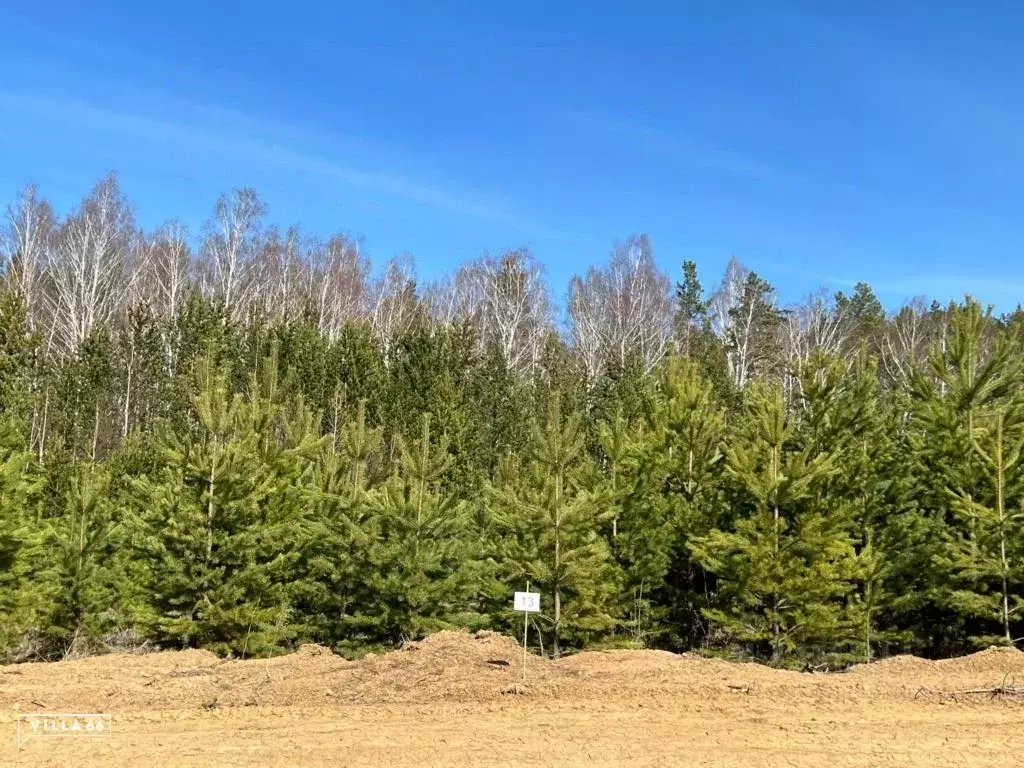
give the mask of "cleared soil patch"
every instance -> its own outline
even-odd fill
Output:
[[[959,659],[934,662],[900,656],[839,674],[807,674],[654,651],[589,652],[554,661],[528,656],[526,684],[522,684],[522,652],[513,639],[496,634],[443,632],[397,651],[350,662],[314,645],[271,660],[224,661],[204,651],[117,655],[62,662],[0,667],[0,765],[182,765],[422,766],[585,765],[681,766],[1024,765],[1024,695],[956,694],[1024,680],[1024,652],[996,648]],[[19,751],[14,741],[17,712],[111,712],[115,723],[112,739],[104,741],[34,739]]]

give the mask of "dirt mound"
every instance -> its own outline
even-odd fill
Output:
[[[869,664],[860,664],[848,670],[850,674],[865,676],[880,676],[893,679],[920,676],[984,676],[990,678],[995,675],[1017,675],[1024,679],[1024,652],[1010,647],[991,647],[980,652],[957,658],[937,660],[930,660],[908,655],[901,655],[875,661]]]
[[[43,668],[52,668],[69,671],[86,670],[84,669],[102,670],[108,667],[114,667],[118,669],[173,669],[181,667],[208,667],[222,663],[221,659],[208,650],[194,649],[172,651],[154,651],[146,653],[116,653],[71,659],[53,662],[32,662],[4,667],[0,666],[0,670],[16,668],[26,670],[34,667]]]
[[[563,667],[585,671],[601,671],[613,668],[620,669],[627,667],[637,671],[648,670],[662,670],[683,660],[681,656],[667,651],[653,650],[609,650],[607,651],[586,651],[564,657],[556,662]]]
[[[555,664],[586,673],[613,673],[627,675],[646,672],[678,675],[728,673],[740,671],[755,677],[789,675],[787,671],[775,669],[753,662],[737,662],[691,653],[678,654],[661,650],[610,650],[606,651],[584,651],[558,660]]]
[[[643,700],[653,696],[671,696],[685,694],[705,695],[710,698],[738,693],[751,694],[771,700],[805,698],[811,688],[809,675],[771,668],[758,663],[739,663],[693,654],[676,654],[664,651],[646,650],[610,650],[598,652],[584,652],[552,662],[556,668],[572,672],[575,676],[569,689],[574,696],[599,697],[605,690],[614,689],[620,697]]]
[[[482,631],[472,634],[466,632],[445,630],[431,635],[421,641],[408,644],[402,647],[398,652],[416,652],[423,651],[420,655],[444,657],[453,660],[473,661],[495,656],[521,654],[523,649],[512,637],[489,631]]]
[[[1024,697],[987,695],[1008,673],[1024,683],[1024,654],[1011,649],[992,649],[948,662],[897,656],[853,669],[851,674],[808,674],[687,654],[629,650],[581,653],[554,661],[528,654],[526,684],[522,683],[522,649],[513,638],[493,633],[443,632],[393,651],[351,662],[315,644],[270,659],[222,660],[204,651],[157,652],[0,667],[0,732],[14,733],[15,712],[104,711],[116,717],[115,739],[90,742],[38,739],[14,756],[14,765],[338,765],[624,765],[897,765],[975,764],[979,766],[1009,766],[1024,747],[1017,725],[1024,711]],[[9,754],[0,735],[0,762],[7,766]]]
[[[264,659],[252,659],[229,662],[242,668],[293,668],[298,669],[311,666],[316,667],[328,667],[333,668],[353,663],[335,654],[327,647],[314,644],[304,644],[291,653]]]
[[[267,659],[225,660],[201,650],[112,655],[46,664],[23,664],[0,668],[0,709],[76,709],[84,711],[215,708],[257,706],[323,706],[366,704],[472,703],[504,700],[514,693],[562,699],[601,699],[612,693],[621,698],[642,701],[652,696],[696,695],[709,699],[741,693],[762,701],[849,700],[867,695],[888,699],[910,697],[923,686],[938,691],[997,684],[1008,674],[1024,681],[1024,652],[997,647],[960,659],[929,661],[909,656],[898,656],[853,668],[850,674],[834,675],[783,671],[756,664],[650,650],[622,650],[580,653],[553,661],[528,653],[524,686],[522,649],[513,638],[495,633],[445,631],[386,653],[351,662],[318,645],[303,645],[293,653]]]
[[[222,660],[205,651],[162,652],[143,655],[114,655],[50,664],[24,665],[0,669],[0,707],[33,703],[36,708],[67,707],[86,710],[165,709],[264,706],[313,706],[347,704],[417,704],[441,701],[464,703],[503,700],[513,693],[564,698],[604,697],[609,690],[640,700],[654,694],[706,691],[711,695],[732,690],[749,691],[755,682],[764,696],[798,695],[804,679],[797,673],[787,673],[754,664],[736,664],[722,660],[650,650],[627,650],[581,653],[554,661],[528,653],[523,683],[523,652],[515,639],[494,632],[443,631],[390,652],[351,662],[318,645],[303,645],[294,653],[266,659]],[[17,694],[4,682],[17,678]]]
[[[868,676],[903,674],[907,673],[911,674],[925,671],[929,669],[934,662],[911,655],[898,655],[856,665],[848,670],[848,674]]]
[[[512,638],[492,632],[469,633],[443,630],[419,642],[410,643],[393,652],[365,658],[330,679],[339,699],[355,703],[370,701],[410,703],[440,700],[475,701],[497,698],[512,692],[522,692],[523,650]],[[550,690],[554,680],[564,676],[547,660],[528,653],[526,664],[527,690]]]
[[[583,652],[561,658],[553,662],[554,667],[563,671],[570,671],[575,677],[573,684],[574,694],[585,692],[590,695],[603,687],[614,686],[622,692],[640,689],[644,695],[649,692],[670,690],[694,684],[687,670],[688,661],[679,655],[664,651],[646,650],[609,650]]]
[[[330,656],[335,654],[327,647],[316,644],[303,644],[296,650],[295,655],[309,657]]]
[[[1024,652],[1012,647],[992,647],[964,657],[934,661],[936,668],[949,673],[994,674],[1004,674],[1017,675],[1024,678]]]

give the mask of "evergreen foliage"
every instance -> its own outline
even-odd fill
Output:
[[[500,574],[509,585],[525,584],[527,580],[551,601],[543,616],[551,650],[557,658],[567,641],[583,642],[615,626],[614,603],[618,578],[607,539],[598,531],[613,515],[607,497],[600,491],[594,468],[584,453],[579,414],[563,415],[559,397],[550,399],[544,421],[534,420],[528,458],[520,473],[509,467],[491,491],[495,508],[494,519],[498,535],[497,554]]]
[[[201,245],[137,231],[126,211],[89,225],[116,228],[102,254],[114,287],[101,306],[82,306],[72,272],[53,271],[75,242],[43,243],[46,257],[31,276],[17,253],[0,281],[0,660],[50,659],[139,645],[207,648],[227,656],[272,655],[311,641],[354,655],[449,627],[521,629],[511,593],[529,586],[543,595],[536,635],[551,655],[613,644],[744,655],[787,667],[836,666],[898,653],[955,654],[993,643],[1018,645],[1024,632],[1024,330],[1020,311],[999,319],[971,298],[945,306],[917,301],[888,314],[867,284],[798,307],[779,308],[773,286],[735,261],[710,296],[687,260],[673,294],[642,236],[616,251],[612,266],[577,284],[567,330],[557,326],[539,268],[524,251],[483,259],[442,284],[420,288],[401,259],[374,280],[355,243],[341,237],[291,253],[301,239],[261,230],[262,203],[249,189],[219,203],[216,216],[239,216],[237,232],[213,226]],[[89,202],[50,234],[64,239],[99,209]],[[122,204],[113,176],[93,193]],[[218,272],[234,247],[241,272]]]
[[[815,656],[843,641],[843,609],[853,573],[853,548],[847,531],[845,502],[820,492],[838,470],[835,453],[823,451],[804,439],[786,408],[780,387],[758,383],[750,388],[747,404],[736,428],[737,435],[729,451],[727,468],[732,484],[733,505],[727,522],[696,541],[693,548],[703,567],[718,575],[721,605],[705,613],[728,637],[768,651],[774,663],[783,663],[798,647]]]

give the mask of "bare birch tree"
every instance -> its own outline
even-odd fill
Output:
[[[175,337],[175,325],[172,320],[178,316],[192,283],[195,265],[186,228],[181,222],[170,221],[155,233],[143,238],[143,246],[146,251],[138,280],[140,297],[160,321],[160,333],[165,371],[169,373],[175,370],[179,339]]]
[[[731,258],[727,265],[725,274],[721,282],[711,295],[709,305],[709,313],[712,330],[719,339],[725,341],[728,337],[734,324],[734,311],[739,307],[742,297],[744,283],[751,271],[735,258]]]
[[[784,393],[790,403],[793,396],[802,393],[801,373],[807,363],[817,351],[836,356],[843,351],[851,335],[852,324],[823,290],[809,295],[802,303],[789,308],[783,314],[784,348],[788,365],[783,380]]]
[[[261,224],[267,208],[252,188],[241,188],[218,198],[212,220],[207,225],[207,233],[202,247],[204,287],[207,294],[218,297],[223,303],[225,310],[230,317],[238,318],[246,311],[251,285],[250,278],[256,255],[260,250]]]
[[[156,316],[167,320],[176,316],[190,287],[193,268],[193,259],[185,226],[178,221],[171,221],[145,240],[147,255],[141,280],[143,292]]]
[[[569,306],[570,330],[574,344],[581,355],[591,377],[596,376],[608,364],[624,368],[630,357],[636,355],[647,373],[664,355],[672,335],[672,310],[669,278],[654,264],[651,246],[646,235],[633,235],[624,243],[616,244],[607,268],[591,268],[585,278],[574,277],[570,285]]]
[[[307,272],[308,263],[304,254],[307,244],[298,227],[292,226],[283,234],[275,227],[271,227],[261,244],[254,263],[249,288],[249,297],[253,307],[267,317],[293,318],[300,313],[307,298],[305,290],[309,283]]]
[[[598,270],[591,268],[584,279],[575,274],[570,282],[568,297],[569,328],[571,341],[585,368],[588,380],[592,381],[601,374],[605,366],[606,352],[604,340],[606,320],[606,303],[603,277]]]
[[[368,280],[370,268],[369,260],[361,253],[359,244],[342,235],[335,235],[325,243],[315,241],[310,244],[308,254],[309,267],[307,292],[311,305],[316,313],[319,330],[333,340],[345,322],[361,315],[369,291]]]
[[[922,297],[917,297],[900,308],[887,324],[883,338],[881,360],[884,369],[891,381],[901,383],[907,380],[914,366],[921,362],[926,357],[929,346],[936,337],[935,324],[930,320],[928,307]]]
[[[447,274],[441,278],[433,281],[426,285],[423,292],[423,303],[428,316],[434,322],[443,326],[450,326],[462,318],[464,314],[460,299],[457,281],[453,275]]]
[[[39,196],[37,188],[31,185],[23,189],[12,204],[8,206],[6,226],[0,232],[0,274],[5,274],[9,285],[19,294],[25,303],[30,329],[34,331],[42,324],[42,315],[45,308],[43,292],[43,274],[54,244],[55,219],[51,206]]]
[[[809,296],[800,304],[790,308],[785,314],[786,348],[787,358],[793,367],[799,369],[816,350],[831,354],[838,354],[843,350],[850,335],[851,328],[849,323],[823,290]]]
[[[482,279],[472,265],[464,265],[453,273],[431,283],[425,288],[423,300],[429,317],[435,322],[441,325],[450,325],[463,321],[480,319],[478,309],[485,299],[486,279]]]
[[[25,305],[28,330],[33,333],[44,328],[49,328],[42,351],[45,357],[52,347],[54,323],[48,318],[52,308],[46,297],[46,268],[52,258],[56,234],[56,222],[52,208],[39,194],[35,186],[24,187],[7,210],[6,226],[0,229],[0,275],[6,279],[8,286],[20,296]],[[40,462],[43,457],[49,405],[49,390],[45,388],[43,377],[38,371],[32,375],[29,385],[32,396],[31,415],[29,429],[29,446],[36,451]]]
[[[54,336],[59,352],[69,355],[85,340],[96,326],[107,323],[121,307],[128,287],[129,268],[129,251],[133,234],[132,214],[122,194],[115,175],[110,174],[98,184],[61,227],[49,265],[52,287],[51,301]]]
[[[485,256],[461,268],[456,275],[448,301],[454,316],[470,319],[477,327],[481,345],[495,345],[509,370],[518,375],[528,376],[533,370],[539,358],[545,336],[552,324],[552,307],[541,265],[527,249],[506,252],[498,257]]]
[[[408,328],[415,314],[417,303],[414,264],[411,256],[405,255],[390,260],[381,276],[374,282],[367,296],[367,313],[372,329],[380,344],[386,359],[389,359],[394,342],[403,331]]]

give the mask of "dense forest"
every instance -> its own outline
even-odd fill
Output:
[[[139,648],[197,646],[236,656],[270,655],[310,641],[353,655],[450,627],[514,629],[511,594],[528,582],[544,595],[534,632],[548,655],[585,647],[640,646],[754,657],[782,666],[828,668],[899,652],[944,656],[1020,639],[1024,593],[1024,356],[1021,314],[998,317],[971,298],[947,306],[916,300],[888,314],[867,285],[781,307],[771,284],[736,261],[707,289],[688,260],[670,277],[657,268],[647,236],[629,236],[555,301],[537,259],[526,249],[470,260],[445,279],[421,286],[407,256],[372,270],[359,241],[341,234],[324,239],[272,226],[258,194],[242,188],[220,198],[203,230],[190,233],[178,222],[143,232],[113,174],[62,217],[30,186],[9,205],[0,236],[0,662]]]

